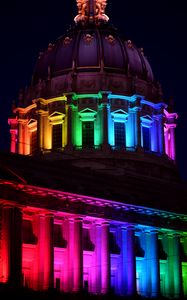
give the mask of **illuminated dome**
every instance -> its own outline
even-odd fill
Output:
[[[63,93],[77,92],[84,93],[88,93],[91,89],[94,94],[99,90],[115,92],[131,96],[135,93],[142,94],[155,102],[161,101],[162,93],[159,84],[155,82],[151,67],[143,52],[143,48],[137,48],[131,40],[126,39],[119,35],[117,31],[108,21],[109,18],[104,14],[104,8],[100,12],[96,9],[92,12],[90,7],[84,8],[78,3],[79,14],[75,18],[75,25],[72,27],[54,43],[49,43],[48,47],[45,51],[40,53],[36,63],[32,79],[32,85],[26,97],[29,101],[34,98],[40,96],[46,98],[52,97],[57,97]]]
[[[77,0],[78,14],[74,19],[75,23],[70,29],[53,44],[49,44],[47,50],[40,54],[35,67],[30,86],[19,95],[19,102],[13,113],[13,118],[8,120],[11,127],[11,151],[26,155],[34,155],[38,153],[43,153],[47,156],[53,156],[55,152],[63,158],[65,154],[87,158],[94,157],[103,159],[107,151],[108,162],[114,155],[119,162],[123,158],[125,168],[131,170],[142,173],[143,167],[146,173],[150,170],[156,176],[165,172],[160,168],[165,168],[167,174],[171,174],[172,164],[170,160],[175,160],[175,142],[174,131],[177,114],[167,111],[167,106],[163,101],[161,87],[154,79],[152,70],[142,49],[137,48],[131,41],[122,37],[110,23],[108,17],[105,13],[106,0]],[[141,163],[142,167],[138,167],[138,159]],[[152,164],[158,166],[153,169]]]
[[[49,44],[48,48],[45,52],[40,54],[36,66],[33,77],[34,83],[37,83],[40,79],[47,80],[50,71],[51,78],[57,77],[57,76],[71,72],[94,72],[96,71],[121,73],[130,76],[136,76],[139,78],[148,82],[154,82],[153,74],[149,63],[143,53],[143,49],[139,49],[129,40],[126,41],[118,35],[117,31],[114,28],[107,24],[102,24],[96,27],[95,26],[78,24],[73,29],[68,31],[65,35],[59,38],[55,44]]]

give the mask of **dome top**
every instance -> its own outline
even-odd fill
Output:
[[[139,94],[150,100],[157,102],[162,98],[162,93],[161,86],[155,81],[151,67],[146,57],[143,52],[143,48],[139,48],[130,40],[120,35],[114,26],[110,24],[108,16],[105,14],[106,0],[77,0],[78,13],[74,20],[75,22],[65,34],[61,36],[53,43],[49,43],[48,47],[45,51],[40,53],[36,63],[32,78],[32,82],[29,88],[26,92],[25,100],[27,105],[34,98],[41,97],[48,98],[76,92],[83,93],[97,93],[100,91],[110,91],[115,93],[128,95]]]
[[[53,78],[65,73],[73,72],[89,72],[102,71],[118,73],[123,73],[127,75],[134,76],[149,82],[153,82],[154,80],[152,70],[148,61],[144,55],[143,50],[136,47],[130,40],[126,40],[119,36],[115,28],[108,24],[103,23],[98,26],[94,24],[82,24],[82,22],[78,22],[75,26],[57,40],[55,44],[49,44],[47,50],[40,54],[33,75],[33,83],[36,84],[40,80],[46,80],[49,78]]]
[[[107,4],[107,0],[76,0],[78,9],[78,14],[74,19],[75,22],[87,23],[94,23],[99,24],[101,21],[108,22],[109,18],[105,13],[105,9]]]

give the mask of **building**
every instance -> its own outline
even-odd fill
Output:
[[[161,87],[155,80],[151,67],[142,50],[137,48],[130,40],[126,41],[109,22],[109,17],[105,14],[106,0],[91,1],[77,0],[78,14],[74,19],[75,25],[38,57],[30,87],[20,93],[18,103],[9,119],[11,142],[11,154],[1,154],[1,177],[0,182],[1,208],[0,281],[28,287],[37,290],[46,290],[54,287],[63,292],[79,292],[83,290],[95,294],[107,294],[111,292],[117,295],[132,296],[137,293],[147,297],[156,297],[160,295],[177,298],[187,295],[187,190],[180,178],[175,162],[175,130],[177,115],[164,103]]]

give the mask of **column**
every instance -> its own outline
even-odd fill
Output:
[[[178,234],[174,234],[173,237],[173,256],[174,260],[173,261],[174,279],[174,295],[175,297],[181,299],[183,295],[182,278],[182,263],[180,257],[180,235]]]
[[[175,155],[176,157],[175,152],[175,138],[174,129],[176,125],[172,126],[170,126],[170,130],[169,128],[170,132],[170,156],[174,161],[175,159]]]
[[[22,282],[22,214],[19,208],[9,205],[5,205],[3,206],[2,229],[2,260],[3,264],[2,269],[3,282],[10,282],[12,285],[21,286]]]
[[[18,122],[18,154],[24,154],[23,151],[24,147],[23,134],[23,130],[22,126],[23,128],[22,120],[19,119]]]
[[[46,213],[44,222],[45,226],[45,235],[43,251],[44,267],[44,289],[54,288],[54,256],[53,237],[53,233],[54,229],[53,228],[54,220],[54,216],[51,214],[47,214]]]
[[[68,222],[68,243],[67,247],[68,255],[68,291],[71,292],[73,291],[74,280],[73,278],[74,260],[74,221],[73,219],[69,219]]]
[[[159,118],[159,127],[158,125],[159,131],[159,138],[160,136],[159,143],[159,147],[160,153],[164,154],[165,152],[165,144],[164,129],[164,120],[163,113]]]
[[[48,150],[52,148],[52,128],[50,124],[49,125],[48,112],[47,110],[43,115],[43,125],[44,139],[43,146],[44,150]]]
[[[173,241],[173,237],[172,234],[168,234],[167,237],[167,244],[168,264],[168,268],[167,285],[167,297],[173,297],[174,295],[174,263],[173,265],[174,257]]]
[[[23,130],[24,144],[24,148],[23,152],[24,150],[24,155],[29,155],[30,153],[30,136],[28,128],[28,126],[27,122],[24,122],[23,125]]]
[[[120,273],[121,281],[120,279],[121,285],[121,295],[125,296],[127,295],[128,279],[128,264],[127,247],[127,229],[124,227],[122,227],[121,230],[121,263],[120,270],[119,270],[121,274]]]
[[[151,297],[159,297],[160,293],[160,266],[158,254],[158,233],[156,230],[152,230],[150,233],[150,258],[151,276]]]
[[[74,222],[74,254],[73,252],[74,260],[74,291],[77,292],[82,290],[83,286],[83,247],[82,228],[82,218],[76,218]]]
[[[101,226],[100,224],[96,224],[95,227],[95,280],[94,285],[95,285],[94,289],[97,294],[101,293]]]
[[[17,129],[10,129],[11,140],[10,145],[10,150],[12,153],[16,153],[17,151],[16,142],[17,144]]]
[[[134,108],[136,113],[135,131],[136,142],[136,146],[137,150],[138,150],[142,149],[141,140],[141,121],[140,116],[141,110],[140,106],[139,106],[141,104],[137,103],[138,105],[138,106],[137,106]]]
[[[72,138],[72,133],[73,135],[72,130],[72,107],[69,103],[68,107],[68,111],[67,112],[68,116],[67,123],[67,148],[71,150],[73,149]]]
[[[144,245],[145,249],[144,264],[144,273],[145,271],[144,278],[144,291],[143,295],[147,297],[151,297],[151,292],[152,288],[151,281],[151,246],[150,232],[149,231],[145,231],[144,234]]]
[[[36,214],[33,219],[33,230],[38,240],[36,248],[36,253],[34,269],[34,289],[37,290],[43,290],[44,288],[44,258],[45,230],[45,215]]]
[[[103,93],[102,98],[103,96],[102,100],[103,104],[102,102],[103,114],[103,125],[102,123],[103,129],[103,142],[102,146],[104,150],[107,149],[105,150],[109,149],[108,136],[109,133],[108,130],[109,129],[108,122],[109,107],[108,100],[108,94]]]
[[[101,230],[101,292],[102,294],[106,294],[109,293],[110,289],[110,257],[109,238],[109,230],[110,226],[108,222],[104,222],[102,225]]]
[[[37,138],[38,146],[38,150],[41,151],[43,150],[43,145],[44,147],[43,142],[43,111],[39,110],[38,113],[37,131]]]
[[[135,230],[134,226],[128,226],[127,229],[127,265],[128,263],[127,269],[128,277],[127,290],[127,294],[130,296],[132,296],[136,294],[136,265],[135,246]]]
[[[169,153],[168,138],[168,128],[166,124],[166,127],[164,135],[165,150],[165,152],[169,157]]]
[[[102,145],[103,149],[109,149],[108,136],[109,132],[107,131],[109,130],[108,121],[109,105],[108,106],[107,99],[107,95],[103,95],[103,97],[106,97],[106,100],[103,100],[107,102],[105,103],[102,104],[103,110],[103,125],[102,123],[103,129],[103,141]]]

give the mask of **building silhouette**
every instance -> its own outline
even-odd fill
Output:
[[[63,292],[77,292],[86,291],[92,294],[103,295],[111,293],[121,296],[132,296],[137,294],[151,298],[161,296],[178,298],[187,295],[187,189],[180,177],[175,160],[175,132],[177,114],[164,102],[160,84],[156,82],[150,65],[143,53],[143,49],[138,49],[133,42],[122,37],[111,24],[105,12],[106,0],[77,0],[78,13],[74,20],[75,24],[53,44],[49,44],[47,49],[39,55],[30,85],[27,89],[20,91],[18,104],[13,107],[12,115],[9,119],[11,144],[10,154],[1,154],[0,185],[0,222],[1,226],[0,253],[0,282],[19,286],[23,286],[39,291],[55,288]]]

